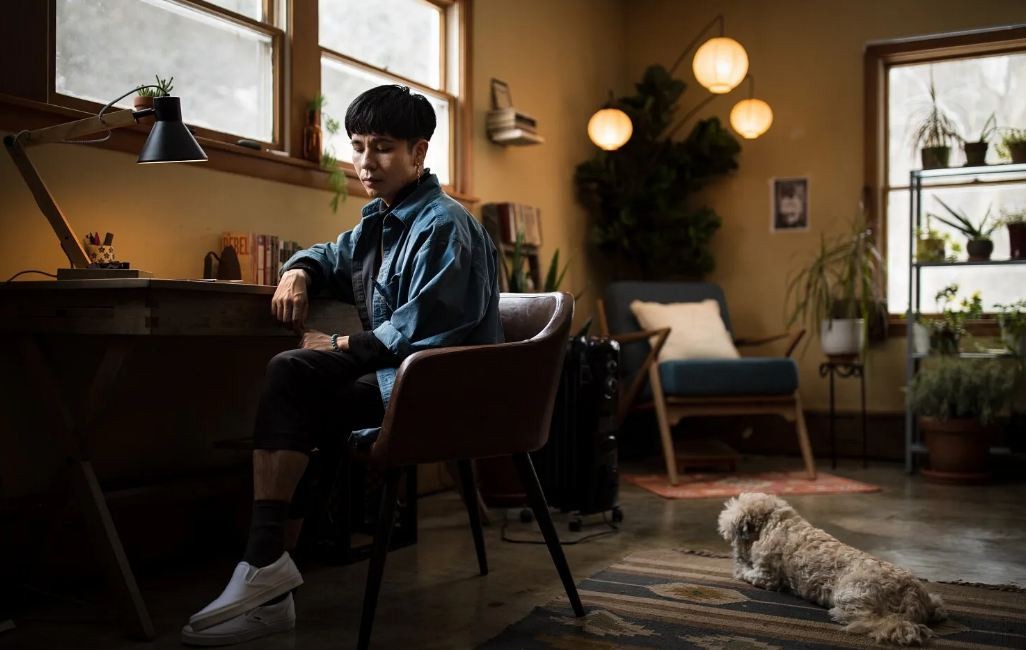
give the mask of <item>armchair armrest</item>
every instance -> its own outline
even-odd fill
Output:
[[[796,332],[786,332],[762,337],[742,338],[734,338],[734,344],[738,347],[748,347],[761,345],[791,337],[791,341],[788,344],[785,355],[790,357],[792,353],[807,331],[803,328]]]
[[[630,406],[640,391],[660,353],[671,331],[670,327],[611,335],[608,337],[622,344],[635,343],[648,340],[650,344],[650,350],[633,379],[627,391],[622,393],[618,407],[617,422],[622,423]]]

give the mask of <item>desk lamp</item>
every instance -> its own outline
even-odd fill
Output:
[[[45,128],[9,135],[4,138],[4,144],[33,195],[34,199],[56,234],[72,268],[58,270],[58,279],[110,277],[151,277],[150,273],[136,269],[106,269],[92,265],[81,241],[54,200],[25,151],[30,146],[49,143],[97,143],[109,139],[112,129],[138,124],[139,119],[154,115],[155,122],[139,155],[137,163],[186,162],[207,161],[207,156],[182,121],[179,97],[166,96],[154,98],[154,107],[140,110],[125,109],[105,114],[112,105],[140,89],[154,86],[138,87],[107,104],[95,116]],[[95,134],[107,130],[106,137],[92,140],[77,140],[71,139]]]

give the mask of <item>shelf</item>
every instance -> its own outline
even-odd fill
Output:
[[[914,178],[929,179],[938,178],[965,177],[1006,173],[1026,173],[1026,164],[1006,164],[988,165],[973,167],[961,167],[945,168],[925,170],[912,170],[910,175]]]
[[[913,352],[910,356],[915,359],[920,359],[934,357],[952,357],[957,356],[958,358],[971,359],[991,359],[1016,358],[1017,356],[1010,352],[961,352],[956,355],[948,355],[934,354],[923,352]]]
[[[913,266],[924,268],[929,267],[977,266],[1020,265],[1026,264],[1026,259],[1001,259],[997,260],[973,261],[963,261],[949,262],[945,261],[939,262],[913,262]]]
[[[496,130],[492,130],[488,132],[489,139],[495,144],[506,145],[517,145],[524,146],[544,143],[544,138],[537,134],[523,129],[515,129]]]

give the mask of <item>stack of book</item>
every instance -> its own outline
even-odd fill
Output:
[[[486,228],[498,243],[510,245],[515,244],[518,232],[523,232],[523,243],[530,247],[540,247],[542,243],[542,238],[540,218],[540,210],[536,207],[518,203],[504,202],[502,203],[490,203],[482,205],[482,220]]]
[[[261,234],[233,231],[225,231],[222,236],[222,248],[231,245],[235,250],[239,261],[243,282],[266,285],[277,285],[278,277],[283,264],[302,247],[297,242],[289,240],[283,241],[276,235]]]
[[[490,111],[487,115],[487,120],[486,124],[489,137],[493,142],[504,144],[536,144],[544,142],[543,138],[537,134],[537,121],[533,117],[519,112],[512,108],[504,108]]]

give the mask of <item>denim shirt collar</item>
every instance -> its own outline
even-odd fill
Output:
[[[436,175],[426,170],[418,181],[414,181],[415,185],[412,191],[404,196],[406,188],[400,191],[399,196],[403,197],[390,209],[385,207],[383,200],[379,198],[373,200],[362,209],[362,218],[366,219],[375,217],[380,215],[391,214],[398,218],[404,225],[409,225],[410,221],[418,215],[422,207],[420,199],[426,195],[440,191],[440,184]]]

